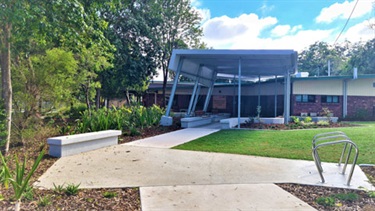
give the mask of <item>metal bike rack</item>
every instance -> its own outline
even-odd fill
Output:
[[[340,166],[343,160],[343,158],[347,150],[349,144],[349,147],[342,172],[342,174],[345,174],[346,168],[350,158],[351,152],[354,146],[356,152],[353,160],[353,164],[347,181],[347,185],[350,186],[350,182],[352,177],[357,160],[358,156],[358,148],[354,142],[350,140],[350,138],[344,133],[340,131],[334,131],[336,132],[331,132],[318,134],[313,137],[312,144],[312,155],[314,160],[323,184],[325,180],[323,176],[323,170],[320,157],[318,153],[318,149],[321,147],[326,146],[340,144],[344,144],[344,145],[338,164]]]

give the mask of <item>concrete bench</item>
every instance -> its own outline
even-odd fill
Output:
[[[238,125],[238,118],[226,118],[228,119],[224,119],[220,120],[221,128],[224,129],[229,129],[234,127]],[[245,123],[247,121],[249,121],[249,118],[240,118],[240,124]]]
[[[190,128],[195,127],[212,123],[212,117],[186,117],[181,119],[181,127],[184,128]]]
[[[62,157],[72,155],[105,147],[118,144],[118,136],[122,134],[120,130],[107,130],[105,131],[93,132],[73,135],[63,136],[48,138],[47,142],[49,145],[49,155],[55,157]]]

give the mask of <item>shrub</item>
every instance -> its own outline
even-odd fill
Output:
[[[339,194],[335,194],[331,196],[342,201],[351,201],[349,202],[357,201],[359,198],[358,194],[354,193],[337,193]]]
[[[117,196],[118,194],[115,192],[111,192],[107,191],[103,193],[103,196],[106,198],[113,198]]]
[[[323,206],[328,206],[332,207],[335,206],[335,199],[332,197],[320,197],[316,199],[316,203]]]
[[[322,126],[329,126],[330,125],[329,121],[328,121],[321,120],[317,122],[317,125]]]
[[[29,186],[29,181],[39,165],[43,157],[45,151],[41,151],[39,155],[35,161],[28,174],[26,174],[26,157],[22,163],[19,162],[17,157],[15,157],[15,162],[16,166],[15,170],[10,170],[6,160],[5,160],[4,156],[0,153],[0,157],[2,164],[4,168],[4,183],[6,188],[8,188],[8,184],[10,183],[13,187],[14,197],[16,201],[15,206],[15,210],[20,210],[22,197],[28,198],[29,199],[33,196],[32,192],[32,188],[33,187]]]
[[[305,117],[303,121],[306,123],[308,123],[312,122],[312,118],[308,116],[306,117]]]
[[[50,195],[46,195],[48,196],[39,197],[38,204],[38,206],[40,206],[44,207],[49,205],[52,204],[51,197]]]
[[[86,110],[83,114],[81,119],[77,123],[77,132],[81,133],[88,132],[92,132],[111,129],[124,130],[135,128],[141,128],[153,126],[159,123],[160,119],[164,112],[164,110],[159,107],[155,105],[151,107],[147,108],[139,105],[128,107],[123,107],[119,109],[114,107],[111,109],[103,108],[96,111],[92,111],[91,114]]]
[[[296,124],[300,124],[300,121],[299,117],[293,116],[291,117],[293,122]]]
[[[80,184],[76,185],[72,184],[68,184],[64,191],[66,195],[67,194],[69,196],[73,195],[73,196],[78,194],[79,190],[79,188]]]

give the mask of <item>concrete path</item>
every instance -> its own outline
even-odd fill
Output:
[[[68,184],[81,184],[80,188],[127,187],[140,187],[142,210],[232,210],[236,209],[245,210],[313,210],[310,206],[278,187],[273,183],[296,183],[349,188],[345,185],[347,175],[339,174],[340,168],[334,164],[328,163],[322,164],[325,171],[326,184],[321,184],[314,162],[228,154],[174,150],[165,148],[171,146],[178,145],[193,137],[211,133],[217,130],[190,128],[151,138],[137,141],[130,144],[114,146],[59,159],[34,185],[43,188],[53,188],[53,182],[57,185]],[[359,167],[355,167],[351,188],[365,187],[370,190],[374,190]],[[160,142],[160,147],[156,146]]]
[[[210,127],[208,128],[190,128],[176,131],[165,134],[160,135],[143,139],[131,142],[126,144],[127,145],[133,146],[150,147],[161,148],[165,148],[167,149],[196,139],[210,134],[219,131],[219,129],[213,129]]]

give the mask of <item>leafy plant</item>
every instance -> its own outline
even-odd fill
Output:
[[[367,195],[372,198],[375,198],[375,191],[367,191]]]
[[[118,194],[115,192],[111,192],[107,191],[103,193],[103,196],[106,198],[113,198],[117,196]]]
[[[331,124],[327,121],[321,120],[317,122],[317,125],[322,126],[328,126]]]
[[[300,121],[299,117],[293,116],[291,117],[293,122],[296,124],[300,124]]]
[[[26,165],[26,157],[24,160],[22,164],[19,162],[17,157],[15,157],[16,164],[16,168],[14,171],[10,170],[6,161],[1,152],[0,156],[2,163],[4,167],[4,173],[5,177],[4,182],[5,182],[5,187],[9,181],[13,188],[14,193],[14,197],[16,201],[15,208],[16,211],[20,210],[21,202],[22,197],[25,195],[25,190],[26,192],[29,187],[29,181],[39,165],[44,155],[44,151],[41,151],[39,155],[35,161],[31,169],[27,175],[25,175]]]
[[[312,118],[308,116],[306,117],[305,117],[303,121],[305,122],[303,123],[311,123],[312,122]]]
[[[316,199],[316,203],[323,206],[327,206],[331,207],[335,206],[335,199],[332,197],[320,197]]]
[[[54,188],[53,191],[60,194],[64,192],[65,191],[64,184],[62,185],[56,185],[54,182],[53,184]]]
[[[24,193],[23,197],[28,200],[33,200],[34,196],[34,194],[32,186],[28,185],[25,190]]]
[[[80,184],[76,185],[72,184],[68,184],[64,191],[65,191],[65,193],[69,196],[73,195],[77,195],[79,191],[79,188]]]
[[[337,193],[339,194],[335,194],[331,196],[342,201],[351,201],[349,202],[357,201],[359,198],[358,194],[354,193]]]
[[[45,195],[47,196],[39,197],[38,204],[38,206],[44,207],[49,205],[52,204],[51,197],[50,195]]]

